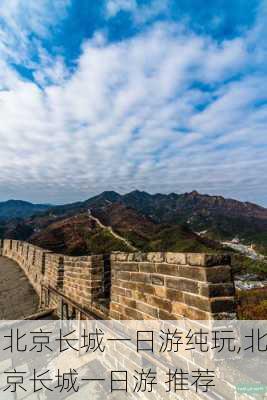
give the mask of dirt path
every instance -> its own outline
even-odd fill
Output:
[[[131,244],[127,239],[114,232],[111,226],[105,226],[99,219],[95,217],[91,214],[90,210],[88,210],[89,218],[93,220],[103,229],[108,230],[111,235],[117,239],[124,242],[132,251],[138,251],[138,249]]]

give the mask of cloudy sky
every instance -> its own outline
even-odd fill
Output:
[[[61,203],[84,199],[105,190],[115,190],[123,193],[137,188],[151,192],[183,192],[192,190],[252,201],[267,206],[267,0],[19,0],[0,0],[0,200],[17,198],[39,202]]]

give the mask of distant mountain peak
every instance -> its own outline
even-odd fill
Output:
[[[105,191],[100,194],[103,196],[120,196],[120,194],[115,191]]]
[[[15,204],[26,204],[31,205],[32,203],[27,201],[14,199],[8,199],[8,200],[1,203],[2,204],[10,204],[8,205]]]
[[[144,191],[141,191],[137,189],[134,190],[126,194],[127,195],[148,195],[148,193]]]
[[[51,207],[50,205],[40,204],[34,204],[26,201],[10,199],[4,202],[0,202],[0,219],[1,219],[24,218],[29,217],[37,213],[46,211],[47,209]]]
[[[188,193],[188,194],[192,196],[200,196],[201,195],[198,191],[194,190]]]

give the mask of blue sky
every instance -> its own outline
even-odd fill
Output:
[[[115,190],[123,193],[137,188],[151,192],[183,192],[193,190],[251,201],[267,206],[267,136],[266,132],[267,112],[267,0],[261,0],[58,0],[2,0],[0,6],[0,199],[20,198],[38,202],[63,203],[87,198],[104,190]]]

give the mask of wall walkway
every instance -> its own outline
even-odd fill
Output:
[[[0,257],[0,319],[22,319],[37,312],[39,305],[39,300],[38,296],[29,282],[19,265],[13,261],[3,257]]]

